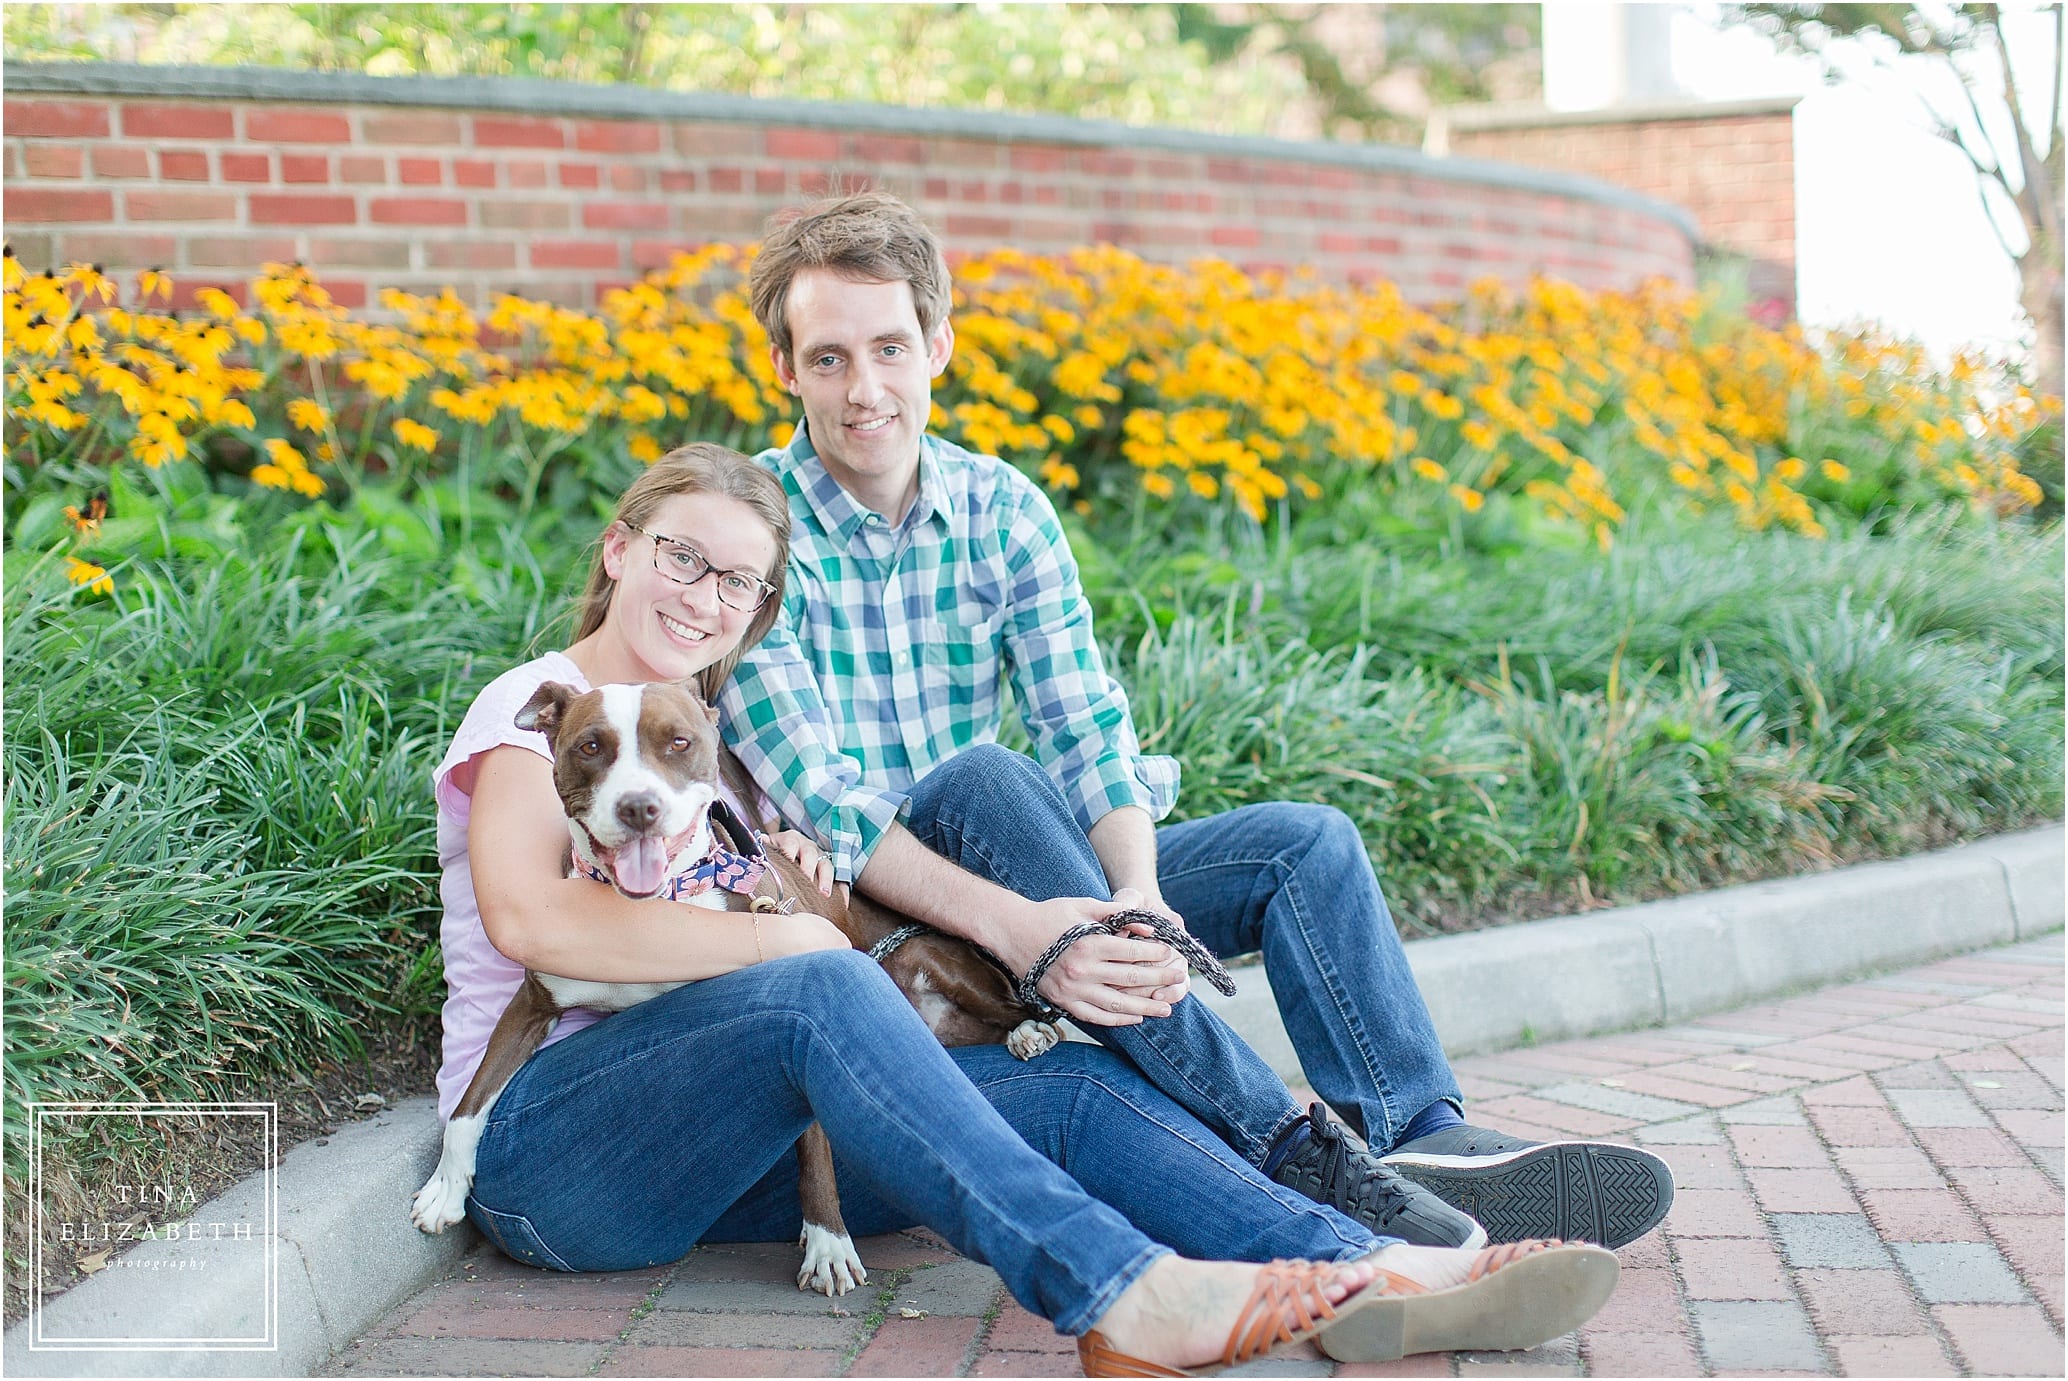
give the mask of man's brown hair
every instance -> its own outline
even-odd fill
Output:
[[[749,274],[749,307],[785,360],[791,360],[793,343],[787,321],[787,297],[799,271],[825,269],[857,282],[907,282],[910,286],[923,339],[929,342],[951,308],[951,281],[939,240],[910,207],[890,193],[872,190],[810,205],[774,221]]]

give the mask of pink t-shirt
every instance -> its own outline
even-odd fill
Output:
[[[468,830],[476,756],[505,744],[527,749],[550,761],[551,752],[544,734],[518,729],[513,718],[543,682],[560,681],[585,691],[591,689],[577,665],[562,653],[553,652],[501,674],[477,695],[433,777],[443,907],[441,942],[448,995],[443,1007],[443,1059],[437,1081],[440,1117],[450,1117],[480,1063],[496,1023],[522,983],[526,969],[497,950],[486,935],[476,901],[468,857]],[[600,1019],[600,1013],[576,1008],[560,1016],[545,1043],[550,1044]]]

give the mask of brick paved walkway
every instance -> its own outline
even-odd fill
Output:
[[[1582,1134],[1652,1146],[1673,1165],[1680,1192],[1663,1229],[1624,1249],[1618,1294],[1585,1329],[1527,1353],[1431,1355],[1379,1367],[1336,1367],[1317,1354],[1253,1365],[1247,1374],[1293,1376],[2063,1375],[2063,938],[2057,935],[1668,1028],[1467,1059],[1458,1066],[1474,1119],[1528,1136]],[[618,1275],[558,1276],[517,1266],[484,1247],[337,1357],[328,1375],[703,1376],[1076,1376],[1073,1346],[1004,1296],[996,1276],[919,1231],[862,1242],[873,1283],[836,1307],[793,1288],[793,1247],[705,1247],[670,1267]]]

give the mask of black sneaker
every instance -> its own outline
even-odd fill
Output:
[[[1387,1167],[1370,1149],[1350,1144],[1344,1127],[1330,1120],[1323,1103],[1310,1105],[1307,1139],[1277,1169],[1271,1178],[1361,1223],[1375,1233],[1420,1245],[1477,1248],[1487,1243],[1487,1232],[1471,1218]]]
[[[1647,1233],[1663,1219],[1675,1196],[1671,1169],[1657,1156],[1630,1146],[1586,1141],[1534,1142],[1465,1123],[1402,1144],[1383,1157],[1383,1163],[1480,1220],[1495,1243],[1541,1238],[1599,1243],[1614,1249]]]

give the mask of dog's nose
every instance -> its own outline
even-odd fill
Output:
[[[642,832],[651,828],[660,818],[662,806],[658,797],[651,793],[633,793],[619,800],[615,813],[619,822],[628,828]]]

